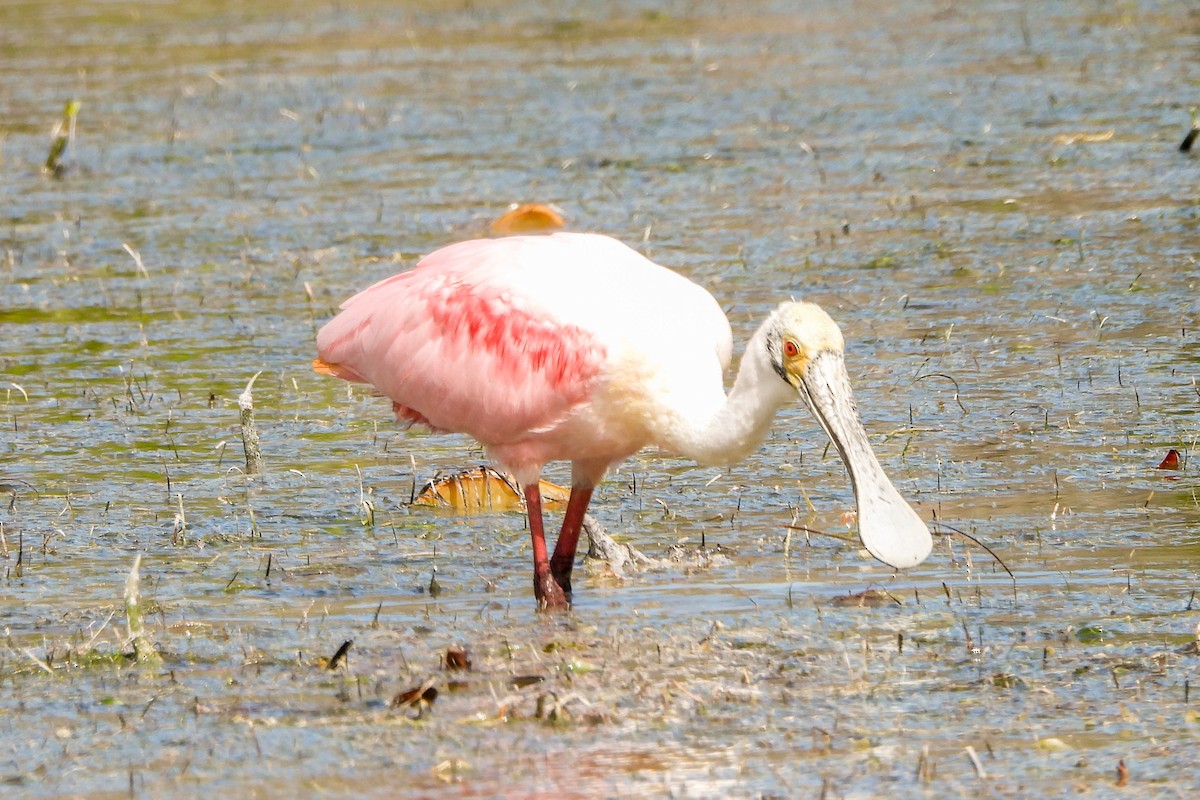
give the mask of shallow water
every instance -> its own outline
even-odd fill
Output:
[[[360,795],[781,797],[1190,795],[1198,780],[1194,652],[1200,514],[1194,452],[1200,352],[1198,160],[1178,152],[1196,98],[1200,18],[1186,2],[936,3],[635,3],[257,3],[251,10],[195,1],[134,7],[87,1],[0,6],[0,476],[16,495],[0,516],[0,779],[8,796]],[[397,429],[377,397],[309,372],[315,330],[346,296],[447,242],[479,234],[511,201],[555,202],[574,228],[609,232],[712,288],[743,340],[771,305],[790,295],[820,301],[844,326],[859,405],[882,463],[918,510],[985,541],[1014,575],[961,537],[941,537],[929,562],[898,576],[837,538],[785,535],[792,522],[843,534],[852,498],[841,466],[801,407],[785,410],[765,446],[742,466],[720,471],[646,453],[621,466],[597,495],[594,512],[617,536],[657,558],[675,544],[727,547],[727,557],[614,576],[583,566],[572,614],[545,618],[533,612],[527,535],[519,514],[463,518],[407,507],[415,483],[483,461],[470,442]],[[130,664],[122,592],[140,553],[144,614],[161,666]],[[253,397],[268,468],[260,481],[244,478],[237,396],[260,370]],[[83,103],[61,179],[40,174],[53,125],[71,97]],[[388,707],[393,696],[434,679],[440,695],[425,713]],[[473,668],[459,676],[440,667],[448,647],[466,646]],[[1170,447],[1184,454],[1182,471],[1154,469]],[[320,662],[353,639],[347,663],[329,671]],[[1116,788],[1117,762],[1127,765],[1129,789]]]

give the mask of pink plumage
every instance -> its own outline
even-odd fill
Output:
[[[550,460],[571,459],[604,462],[592,479],[599,480],[608,464],[650,443],[641,420],[621,426],[581,418],[598,391],[613,390],[611,368],[629,367],[631,348],[645,361],[648,339],[661,340],[662,319],[695,314],[698,300],[702,319],[719,320],[718,337],[728,341],[728,325],[713,299],[704,290],[609,238],[582,234],[558,234],[460,242],[430,254],[412,270],[381,281],[344,302],[342,310],[317,336],[319,358],[339,377],[369,383],[393,401],[398,418],[440,430],[467,433],[487,447],[491,455],[525,484]],[[625,288],[645,283],[647,277],[691,288],[671,307],[655,307]],[[723,396],[719,347],[710,343],[710,383]]]
[[[416,269],[381,281],[342,304],[342,313],[320,331],[318,349],[321,360],[346,368],[355,379],[370,383],[395,402],[398,417],[427,424],[437,430],[466,432],[485,443],[504,444],[560,421],[568,410],[584,400],[599,371],[605,352],[592,335],[576,326],[541,315],[516,289],[520,270],[504,270],[506,254],[485,239],[447,247],[422,260]]]

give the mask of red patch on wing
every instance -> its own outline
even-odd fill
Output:
[[[489,356],[498,375],[519,384],[535,374],[551,389],[572,404],[585,400],[592,381],[600,371],[605,352],[589,332],[579,327],[534,315],[515,305],[506,293],[493,296],[482,294],[475,286],[460,284],[451,287],[429,306],[430,316],[450,338],[458,338],[465,347],[479,348]]]

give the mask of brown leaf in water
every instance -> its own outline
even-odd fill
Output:
[[[1176,449],[1170,449],[1157,467],[1157,469],[1170,470],[1176,470],[1180,468],[1180,455]]]
[[[524,508],[523,499],[513,479],[488,467],[483,467],[436,479],[426,485],[415,499],[413,504],[443,508],[466,514],[520,510]],[[540,481],[539,486],[544,508],[548,509],[561,508],[570,496],[568,490],[546,481]]]
[[[444,669],[448,671],[461,671],[470,670],[472,665],[468,654],[465,648],[449,648],[444,655],[443,662]]]
[[[392,708],[422,707],[432,705],[438,697],[438,689],[428,685],[423,685],[418,687],[398,693],[391,702]]]
[[[501,235],[508,235],[522,233],[543,232],[561,229],[565,223],[563,216],[558,210],[551,206],[539,203],[526,203],[512,208],[493,222],[490,227],[492,232]]]

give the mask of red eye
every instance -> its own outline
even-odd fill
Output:
[[[786,356],[790,358],[798,355],[799,351],[798,347],[795,342],[789,340],[784,342],[784,352]]]

